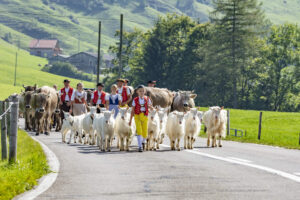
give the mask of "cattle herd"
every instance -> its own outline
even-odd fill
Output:
[[[134,121],[129,126],[131,107],[120,108],[118,115],[114,118],[114,110],[110,111],[102,108],[100,113],[96,113],[96,107],[90,106],[87,113],[78,116],[74,116],[64,111],[62,121],[59,105],[60,98],[57,91],[51,87],[45,86],[38,89],[36,85],[24,87],[25,91],[20,94],[20,113],[25,119],[25,129],[31,131],[36,131],[36,135],[43,133],[49,135],[52,127],[61,132],[62,136],[62,142],[66,143],[66,134],[71,133],[67,144],[72,141],[89,145],[97,145],[101,151],[111,151],[112,141],[116,139],[118,148],[122,151],[129,151],[129,147],[136,133],[136,129]],[[154,150],[159,149],[159,144],[162,144],[166,135],[170,141],[171,150],[180,150],[180,140],[184,137],[184,149],[193,149],[193,145],[200,131],[203,122],[207,136],[207,146],[216,147],[218,138],[218,146],[222,147],[221,138],[226,136],[227,112],[221,107],[217,106],[211,107],[205,112],[199,111],[195,108],[194,99],[197,95],[190,91],[185,91],[173,92],[167,89],[145,87],[145,94],[149,96],[153,103],[154,109],[149,111],[148,122],[148,135],[147,142],[145,146],[145,150]]]

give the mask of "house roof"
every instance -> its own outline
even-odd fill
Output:
[[[58,40],[54,39],[56,40],[46,40],[40,39],[42,40],[36,39],[34,39],[30,42],[29,47],[30,48],[45,48],[54,49],[56,46],[58,42]]]
[[[108,54],[104,54],[103,56],[103,60],[107,60],[110,61],[114,59],[115,57],[112,55]]]

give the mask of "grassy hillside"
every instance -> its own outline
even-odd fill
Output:
[[[119,17],[120,13],[124,13],[124,29],[129,31],[136,27],[145,30],[151,27],[158,15],[164,15],[169,12],[174,12],[191,16],[196,20],[204,21],[208,21],[208,13],[211,9],[211,0],[187,0],[183,1],[173,0],[153,0],[149,1],[141,0],[123,0],[119,1],[113,0],[102,1],[90,0],[75,1],[69,0],[2,0],[0,3],[0,37],[4,37],[5,34],[10,32],[12,36],[12,42],[16,44],[20,37],[21,43],[21,47],[27,48],[31,38],[58,38],[66,52],[70,54],[78,51],[78,38],[80,41],[80,51],[96,51],[97,45],[98,21],[102,20],[102,39],[103,49],[107,51],[108,46],[115,41],[114,35],[115,31],[119,29]],[[294,22],[299,22],[300,16],[299,7],[300,9],[300,2],[293,0],[281,1],[283,0],[263,0],[263,8],[265,9],[267,17],[269,17],[273,23]]]
[[[30,55],[27,51],[21,50],[10,44],[0,39],[0,70],[1,74],[0,81],[0,88],[1,92],[0,95],[0,99],[6,98],[6,97],[15,92],[20,92],[22,88],[22,84],[27,85],[32,85],[36,83],[40,86],[45,85],[51,86],[56,83],[60,88],[63,84],[62,82],[65,77],[55,75],[41,71],[41,66],[47,63],[46,59]],[[14,75],[15,57],[17,51],[18,53],[17,81],[16,87],[13,86],[14,79]],[[84,81],[85,87],[93,87],[93,83]],[[72,79],[70,78],[72,86],[74,85],[81,80]]]
[[[231,128],[247,131],[247,135],[242,137],[237,137],[233,136],[235,131],[231,131],[231,135],[225,139],[232,140],[242,142],[246,142],[264,144],[284,147],[289,148],[300,149],[299,141],[299,137],[300,123],[299,125],[300,117],[300,113],[275,112],[267,111],[263,111],[262,124],[261,136],[261,140],[258,140],[259,112],[260,111],[228,109],[230,110],[230,124]],[[202,130],[200,135],[205,136],[205,134]],[[206,111],[208,108],[201,108],[201,110]]]

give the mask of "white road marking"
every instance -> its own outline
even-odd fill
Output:
[[[250,163],[253,161],[248,160],[235,157],[226,157],[233,160],[236,160],[242,162]]]
[[[223,157],[217,156],[210,154],[201,152],[197,150],[184,150],[185,152],[192,153],[206,157],[223,161],[227,162],[241,165],[249,167],[258,169],[273,174],[289,179],[294,181],[300,183],[300,177],[297,176],[289,173],[278,170],[272,168],[259,165],[255,164],[248,163]],[[160,144],[165,147],[171,147],[169,146],[164,144]]]
[[[294,174],[298,176],[300,176],[300,172],[295,172]]]
[[[43,177],[41,179],[38,186],[35,188],[16,197],[15,199],[22,200],[30,200],[34,199],[44,192],[50,188],[55,181],[58,175],[60,165],[59,161],[54,153],[44,144],[38,140],[34,137],[32,137],[35,141],[39,142],[39,143],[42,147],[46,155],[51,172]]]

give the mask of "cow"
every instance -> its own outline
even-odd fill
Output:
[[[25,90],[25,92],[30,91],[35,91],[37,88],[37,84],[36,84],[33,86],[25,86],[23,83],[23,87]]]
[[[38,135],[43,132],[47,135],[49,135],[51,126],[51,120],[52,116],[56,109],[57,108],[58,100],[56,91],[52,88],[47,86],[43,86],[37,91],[39,92],[34,94],[34,107],[36,111],[35,114],[37,124],[37,128],[36,135]]]
[[[60,98],[58,92],[57,95],[57,105],[54,113],[53,114],[53,120],[55,128],[56,128],[55,131],[58,132],[61,130],[62,126],[62,122],[60,110],[60,104],[59,106]]]
[[[30,131],[35,129],[35,113],[33,97],[34,93],[33,91],[28,91],[24,93],[24,110],[25,126],[25,130],[30,130]]]
[[[168,136],[170,140],[171,148],[171,150],[175,150],[176,149],[179,151],[180,151],[180,147],[179,146],[181,137],[185,134],[185,116],[183,112],[173,111],[168,116],[166,126],[166,133]],[[176,143],[177,141],[177,145]],[[176,148],[175,147],[176,145]]]
[[[173,100],[173,93],[169,90],[165,88],[146,87],[145,87],[145,90],[146,96],[150,97],[150,98],[152,102],[153,106],[159,106],[162,108],[166,108],[171,107]],[[132,99],[133,99],[138,96],[137,91],[135,88],[133,95]],[[132,102],[132,100],[129,104],[130,107]]]
[[[193,91],[177,91],[179,92],[175,92],[174,97],[171,108],[171,111],[175,111],[176,110],[180,112],[186,112],[190,110],[190,109],[195,107],[194,99],[197,97],[197,94],[194,94]]]

